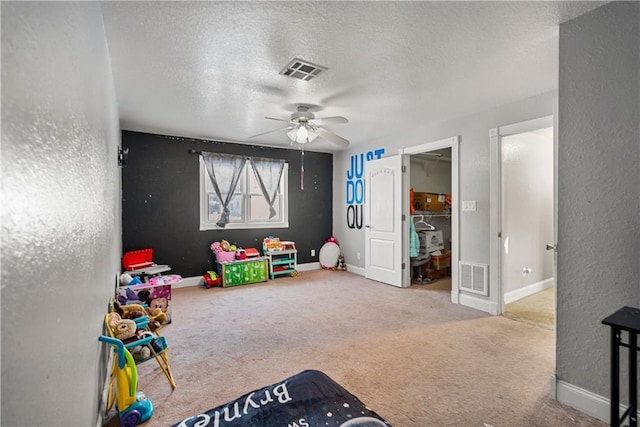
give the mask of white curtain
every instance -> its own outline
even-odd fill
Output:
[[[257,181],[266,200],[269,206],[270,211],[269,218],[273,218],[277,213],[273,206],[278,190],[282,174],[284,167],[285,161],[281,159],[273,159],[250,157],[250,163]]]
[[[229,217],[230,213],[228,207],[232,199],[246,161],[246,156],[241,156],[217,153],[203,152],[202,157],[213,187],[223,207],[223,211],[218,222],[216,224],[223,228],[229,223]]]

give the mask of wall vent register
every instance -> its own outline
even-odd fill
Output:
[[[460,262],[460,274],[461,280],[460,285],[460,289],[466,291],[487,296],[488,294],[488,269],[486,264],[478,264],[466,262]]]
[[[327,70],[327,68],[298,58],[294,58],[287,65],[279,74],[299,79],[305,81],[309,81],[319,75],[323,72]]]

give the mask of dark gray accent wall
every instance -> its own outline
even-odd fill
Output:
[[[244,247],[254,247],[261,250],[262,240],[269,235],[296,242],[299,263],[317,262],[317,254],[320,247],[332,235],[332,190],[333,154],[304,151],[304,191],[300,187],[301,152],[297,150],[272,148],[159,135],[127,131],[122,131],[122,147],[129,149],[127,166],[123,170],[123,251],[147,248],[154,248],[154,262],[171,265],[172,273],[187,277],[198,276],[215,268],[214,257],[209,248],[212,242],[224,239]],[[192,150],[284,159],[289,165],[289,228],[199,231],[199,156],[188,152]],[[311,249],[316,249],[316,256],[310,257]]]

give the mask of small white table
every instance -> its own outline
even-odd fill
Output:
[[[168,265],[150,265],[152,266],[132,270],[123,272],[129,274],[132,276],[142,276],[143,282],[148,282],[148,278],[172,270]]]

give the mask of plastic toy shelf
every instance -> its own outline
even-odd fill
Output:
[[[148,325],[148,316],[143,316],[135,320],[137,330],[143,330],[144,333],[140,339],[123,340],[124,347],[131,352],[134,347],[141,346],[148,348],[150,354],[147,358],[135,360],[136,365],[140,364],[152,359],[155,359],[158,365],[168,380],[172,388],[175,389],[176,385],[169,362],[167,353],[168,345],[165,338],[159,334],[160,327],[153,331],[151,331]],[[115,338],[114,333],[109,325],[108,314],[105,318],[105,323],[110,337]]]
[[[293,277],[297,275],[296,265],[297,266],[297,249],[291,249],[287,250],[266,251],[265,254],[269,261],[269,275],[272,280],[277,276],[282,275],[289,275]]]

